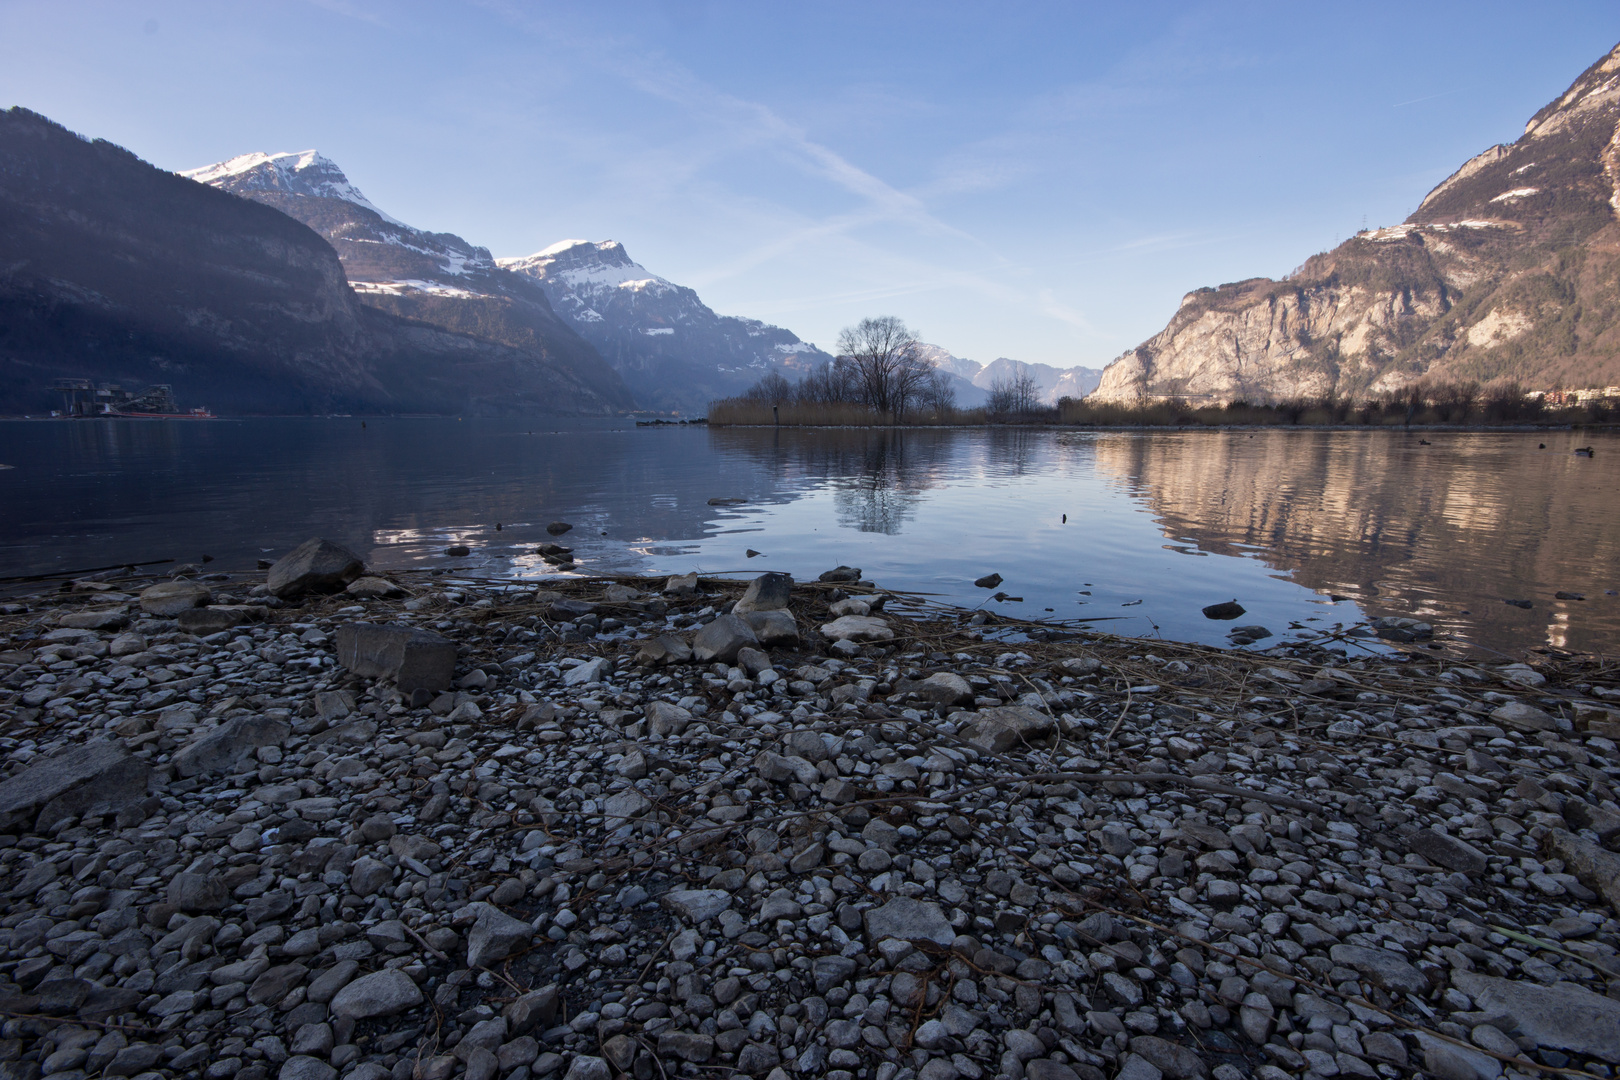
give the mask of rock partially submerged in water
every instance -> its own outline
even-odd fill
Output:
[[[1246,613],[1246,609],[1234,600],[1206,606],[1202,610],[1202,614],[1207,618],[1213,620],[1232,620],[1240,617]]]

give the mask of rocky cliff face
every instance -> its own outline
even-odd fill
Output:
[[[635,262],[617,241],[566,240],[527,257],[496,260],[500,267],[524,276],[544,290],[554,308],[628,381],[645,407],[701,413],[710,401],[741,393],[767,373],[776,370],[791,379],[833,359],[787,330],[752,319],[717,315],[693,290],[668,281]]]
[[[0,412],[41,412],[60,403],[46,388],[57,378],[71,377],[131,384],[170,383],[182,407],[204,405],[228,413],[606,411],[617,404],[572,371],[534,352],[395,317],[358,302],[336,253],[320,235],[282,213],[154,168],[116,145],[81,138],[39,115],[17,108],[0,113]]]
[[[633,409],[635,402],[624,382],[553,310],[544,292],[524,277],[499,268],[489,251],[452,234],[427,232],[402,223],[374,206],[331,160],[313,151],[272,155],[254,152],[180,175],[276,209],[314,229],[333,247],[361,305],[460,335],[519,350],[556,371],[612,409]]]
[[[1565,94],[1536,113],[1517,142],[1479,153],[1430,193],[1402,225],[1361,233],[1333,250],[1313,257],[1282,282],[1259,278],[1191,292],[1165,330],[1109,364],[1093,398],[1115,402],[1179,396],[1194,400],[1261,400],[1335,393],[1344,397],[1393,389],[1422,377],[1480,381],[1517,380],[1531,389],[1620,383],[1620,45],[1580,76]]]

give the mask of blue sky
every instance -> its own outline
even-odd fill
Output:
[[[1279,276],[1361,227],[1397,222],[1469,155],[1518,135],[1529,116],[1620,39],[1620,7],[1611,2],[1473,3],[729,3],[677,0],[614,3],[142,2],[0,0],[0,106],[22,105],[176,170],[252,151],[321,149],[382,209],[420,228],[457,233],[502,255],[524,255],[563,238],[616,239],[653,272],[694,287],[715,310],[774,321],[823,346],[863,314],[894,314],[959,356],[1099,366],[1161,329],[1187,290],[1257,275]]]

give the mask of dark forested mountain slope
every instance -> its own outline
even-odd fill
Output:
[[[133,385],[170,382],[182,406],[205,404],[220,412],[255,413],[329,411],[608,411],[628,405],[628,397],[611,373],[593,381],[535,349],[515,347],[397,317],[359,303],[331,246],[315,232],[278,211],[158,170],[110,142],[87,140],[26,109],[0,112],[0,412],[41,411],[56,403],[46,387],[58,377],[81,377]]]

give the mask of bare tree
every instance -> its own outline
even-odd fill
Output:
[[[821,365],[801,378],[797,391],[798,400],[804,403],[826,405],[850,402],[857,400],[853,385],[853,365],[848,362],[835,361]]]
[[[796,394],[795,386],[779,373],[774,371],[768,373],[744,393],[743,399],[762,404],[773,404],[790,403],[795,400]]]
[[[988,414],[994,416],[1028,416],[1040,409],[1040,386],[1029,373],[1020,366],[1015,375],[1009,379],[998,378],[993,381],[986,409]]]
[[[947,418],[956,408],[956,390],[949,377],[944,371],[935,369],[929,376],[919,393],[920,406],[937,418]]]
[[[862,403],[900,422],[907,408],[917,397],[933,369],[920,356],[919,339],[895,316],[862,319],[856,326],[845,328],[838,338],[839,362],[847,361],[853,367],[854,383]]]

